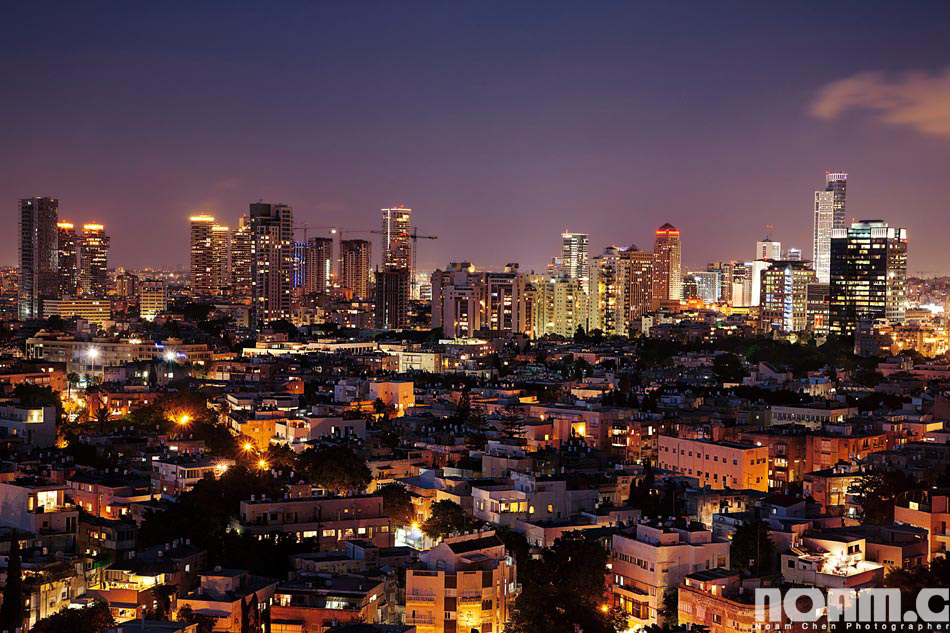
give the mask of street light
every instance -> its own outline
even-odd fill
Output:
[[[253,443],[249,441],[244,443],[242,447],[245,452],[250,452],[253,448]]]
[[[179,426],[184,426],[188,424],[190,420],[190,416],[186,414],[184,414],[179,418],[178,423]]]
[[[260,459],[257,464],[260,470],[266,470],[268,466],[268,462],[264,459]]]
[[[94,373],[95,369],[95,361],[100,355],[100,351],[98,347],[93,346],[86,349],[86,355],[89,361],[91,369],[91,373],[95,374]]]

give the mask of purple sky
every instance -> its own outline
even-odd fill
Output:
[[[411,205],[419,231],[440,236],[420,244],[420,269],[464,258],[489,269],[513,260],[539,270],[558,250],[561,230],[588,231],[593,255],[611,242],[651,248],[653,230],[667,220],[683,231],[685,267],[699,267],[714,259],[749,259],[769,223],[777,240],[811,253],[811,199],[827,168],[849,171],[849,216],[881,218],[909,228],[911,270],[950,273],[946,239],[950,213],[950,3],[748,3],[516,2],[386,2],[176,3],[6,3],[0,14],[0,199],[9,208],[10,227],[0,235],[4,264],[16,263],[16,198],[33,195],[58,196],[65,220],[104,222],[112,238],[112,266],[185,266],[188,258],[188,215],[208,210],[231,225],[256,199],[293,204],[299,222],[376,230],[381,206]]]

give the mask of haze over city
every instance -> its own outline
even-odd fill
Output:
[[[947,219],[950,182],[945,176],[950,159],[950,5],[919,2],[911,12],[896,3],[836,2],[832,20],[822,2],[777,6],[731,3],[649,6],[630,3],[289,3],[276,6],[226,2],[153,6],[108,1],[74,5],[34,2],[5,6],[0,24],[0,120],[4,121],[0,200],[41,194],[61,199],[60,218],[105,223],[114,240],[109,262],[114,266],[187,268],[189,247],[182,230],[191,214],[204,210],[233,225],[256,199],[289,203],[299,223],[375,230],[380,209],[396,204],[412,207],[419,230],[440,236],[419,249],[419,270],[429,270],[460,258],[494,270],[513,260],[539,271],[557,254],[562,230],[588,232],[593,252],[610,243],[648,247],[654,228],[669,220],[683,231],[684,266],[751,255],[751,244],[772,224],[775,238],[810,255],[812,195],[828,169],[850,173],[849,216],[886,219],[907,228],[913,242],[908,269],[927,274],[948,273],[941,233],[931,228]],[[0,235],[4,264],[17,263],[13,231]]]

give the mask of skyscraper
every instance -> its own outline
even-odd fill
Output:
[[[681,299],[681,288],[682,280],[680,231],[670,223],[666,223],[656,230],[655,235],[653,275],[653,305],[655,309],[661,306],[664,301]]]
[[[190,217],[191,274],[192,294],[200,296],[216,296],[224,293],[230,284],[230,231],[228,227],[216,224],[214,216],[202,214]]]
[[[827,171],[826,176],[826,187],[824,191],[815,191],[813,245],[813,261],[819,283],[828,283],[830,275],[830,259],[831,237],[833,229],[846,229],[846,200],[847,172],[833,172]]]
[[[332,254],[333,238],[318,238],[309,238],[306,244],[305,255],[304,293],[309,294],[325,294],[330,285],[333,259]]]
[[[19,258],[20,283],[19,288],[19,316],[21,320],[42,318],[42,300],[58,297],[59,276],[58,263],[58,199],[46,197],[36,197],[19,200],[20,231]]]
[[[369,284],[371,273],[371,242],[364,240],[353,239],[355,240],[340,240],[340,247],[341,284],[344,290],[355,299],[366,299],[370,298],[369,289]]]
[[[60,222],[57,224],[58,234],[58,290],[61,297],[75,296],[78,291],[79,270],[78,265],[78,240],[74,225],[69,222]]]
[[[833,229],[831,244],[829,318],[829,333],[849,336],[854,334],[856,324],[860,321],[885,318],[893,322],[903,321],[906,305],[907,232],[905,228],[892,227],[882,220],[865,220],[852,224],[849,229]]]
[[[97,223],[90,223],[83,226],[79,250],[80,288],[83,295],[89,297],[102,298],[107,295],[109,286],[108,269],[108,253],[110,245],[110,238],[105,233],[104,225]]]
[[[620,251],[620,258],[626,263],[627,291],[627,297],[626,301],[628,312],[628,321],[639,318],[652,309],[653,253],[639,250],[636,245],[632,245]]]
[[[410,277],[408,269],[402,268],[396,268],[376,272],[375,327],[379,329],[402,329],[409,325],[408,310]]]
[[[562,237],[562,254],[561,261],[564,272],[569,278],[583,280],[586,289],[590,277],[589,262],[589,235],[585,233],[563,232]]]
[[[230,242],[230,265],[231,279],[230,288],[232,296],[239,299],[250,299],[253,284],[252,275],[252,263],[253,257],[252,236],[249,216],[241,216],[237,226],[231,231]]]
[[[411,271],[412,263],[412,241],[410,235],[411,209],[396,206],[392,208],[382,209],[382,262],[384,270],[392,270],[403,269]]]
[[[288,205],[257,202],[250,204],[250,217],[252,257],[252,317],[255,324],[280,319],[288,319],[291,315],[291,294],[293,287],[293,211]]]
[[[212,228],[211,254],[212,272],[212,294],[216,296],[226,293],[231,283],[230,274],[230,229],[226,226],[215,224]]]
[[[192,295],[201,296],[211,296],[214,285],[213,246],[212,229],[215,224],[215,217],[208,215],[202,214],[190,217],[190,266]]]
[[[629,311],[627,306],[628,294],[628,276],[629,269],[621,255],[620,249],[615,246],[607,246],[602,254],[594,257],[593,264],[590,268],[590,315],[589,326],[591,330],[599,329],[606,335],[628,335]]]
[[[815,281],[815,272],[803,262],[774,260],[770,262],[767,268],[761,272],[759,311],[759,329],[765,333],[777,330],[788,333],[805,331],[808,324],[808,286]]]

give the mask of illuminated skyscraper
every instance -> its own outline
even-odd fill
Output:
[[[230,288],[232,296],[241,299],[250,299],[253,284],[252,275],[252,263],[253,257],[252,236],[249,216],[242,216],[239,221],[238,226],[231,231],[230,242]]]
[[[250,222],[252,241],[252,318],[255,324],[280,319],[289,319],[291,315],[291,294],[293,287],[293,210],[287,205],[258,202],[250,205]]]
[[[21,320],[42,318],[42,300],[56,298],[59,293],[58,246],[58,199],[45,197],[24,198],[19,201],[20,234],[19,255],[19,316]]]
[[[629,322],[628,297],[628,277],[629,267],[621,256],[621,250],[615,246],[608,246],[601,255],[595,256],[590,271],[590,313],[589,326],[591,330],[599,329],[606,335],[627,335]]]
[[[682,298],[681,286],[682,280],[680,230],[667,222],[655,231],[655,240],[653,266],[653,302],[654,308],[660,307],[664,301],[674,300],[678,301]]]
[[[199,296],[211,296],[214,287],[213,244],[212,231],[215,224],[214,217],[202,214],[190,217],[190,266],[192,294]]]
[[[653,253],[639,250],[634,244],[620,251],[620,258],[626,263],[627,291],[626,301],[628,313],[628,321],[639,318],[652,309]]]
[[[589,260],[589,235],[584,233],[563,232],[562,237],[562,250],[561,263],[563,271],[569,278],[583,280],[586,289],[590,277]]]
[[[81,239],[79,246],[80,288],[83,295],[89,297],[101,298],[107,295],[109,286],[108,269],[108,253],[110,245],[110,238],[105,234],[104,225],[96,223],[84,224]]]
[[[227,227],[216,224],[213,216],[202,214],[190,217],[191,274],[192,294],[200,296],[215,296],[223,294],[230,284],[230,231]]]
[[[815,273],[805,262],[776,260],[770,262],[767,268],[761,272],[759,311],[759,326],[761,331],[768,333],[776,330],[788,333],[805,331],[808,325],[808,286],[815,282]]]
[[[332,238],[321,238],[309,238],[306,243],[305,254],[304,293],[309,294],[324,294],[330,286],[332,267],[332,250],[333,242]]]
[[[896,323],[903,320],[906,308],[907,229],[892,227],[882,220],[865,220],[852,224],[848,229],[834,229],[832,233],[829,305],[829,333],[849,336],[854,334],[856,324],[860,321],[884,318]]]
[[[412,263],[412,241],[410,236],[411,222],[411,209],[396,206],[392,208],[382,209],[382,262],[384,270],[396,270],[403,269],[411,271]]]
[[[64,297],[75,296],[78,292],[79,269],[78,264],[78,240],[74,225],[68,222],[59,222],[57,226],[58,232],[58,288],[60,296]]]
[[[829,283],[830,273],[830,259],[831,237],[833,229],[846,229],[846,202],[847,172],[830,172],[826,173],[826,190],[815,192],[813,246],[813,261],[817,276],[820,283]]]
[[[353,239],[355,240],[340,240],[340,247],[341,284],[344,290],[355,299],[370,299],[369,287],[371,274],[371,242],[364,240]]]

